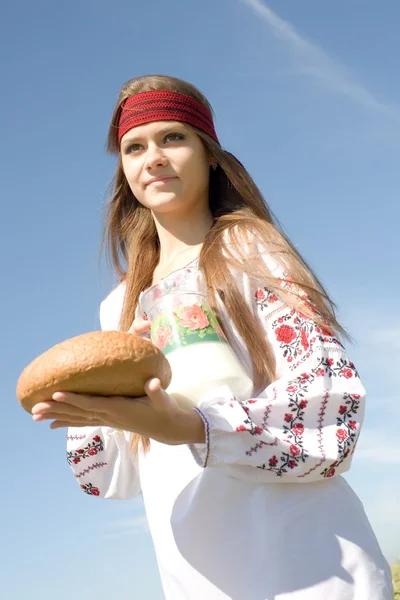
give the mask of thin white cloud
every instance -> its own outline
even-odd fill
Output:
[[[136,515],[132,517],[117,519],[110,522],[108,526],[109,527],[109,531],[104,532],[103,537],[108,538],[116,538],[129,535],[135,535],[143,533],[147,533],[149,530],[146,515]]]
[[[287,46],[292,51],[297,62],[298,71],[311,78],[318,84],[322,84],[330,90],[347,98],[365,109],[371,110],[400,124],[400,109],[389,105],[379,100],[369,91],[365,87],[354,81],[345,68],[329,57],[327,53],[317,45],[302,37],[291,24],[280,17],[259,0],[241,0],[247,5],[253,9],[259,17],[263,19],[272,34]]]
[[[374,429],[372,430],[362,430],[359,438],[354,456],[354,463],[361,461],[368,461],[368,463],[379,463],[387,465],[392,464],[396,464],[400,465],[400,442],[397,436],[391,435],[387,429]]]

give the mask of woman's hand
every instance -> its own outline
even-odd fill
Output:
[[[133,334],[136,335],[142,335],[150,331],[151,327],[151,323],[150,321],[139,318],[135,318],[128,332]]]
[[[121,430],[129,431],[149,437],[163,443],[170,444],[203,443],[205,439],[204,423],[198,413],[191,409],[180,409],[173,397],[163,390],[159,379],[154,378],[145,383],[145,390],[146,396],[135,398],[119,396],[108,397],[80,394],[68,392],[57,392],[53,394],[52,400],[38,403],[32,408],[33,421],[54,420],[49,426],[53,429],[64,427],[107,426]],[[141,319],[135,319],[129,332],[139,336],[150,330],[151,322]]]
[[[175,399],[162,389],[159,379],[153,378],[146,383],[145,387],[146,397],[132,398],[120,396],[106,397],[90,395],[84,395],[68,392],[57,392],[52,395],[53,400],[39,403],[32,408],[33,421],[54,420],[49,426],[53,429],[64,427],[107,426],[120,430],[131,431],[151,438],[160,442],[172,445],[194,443],[202,443],[206,440],[203,421],[197,412],[191,409],[180,409],[176,403]]]

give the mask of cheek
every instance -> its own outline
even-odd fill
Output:
[[[202,153],[192,152],[186,157],[187,159],[183,165],[182,174],[184,174],[185,184],[192,189],[194,188],[199,189],[203,189],[207,187],[209,183],[209,167],[205,157],[204,157]]]
[[[139,189],[139,183],[138,169],[131,163],[124,164],[122,161],[122,166],[125,177],[133,193]]]

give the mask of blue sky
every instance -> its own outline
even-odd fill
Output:
[[[142,2],[88,0],[72,3],[4,1],[0,29],[2,86],[0,155],[3,167],[0,230],[3,343],[0,347],[2,374],[0,386],[3,403],[3,491],[1,497],[0,594],[10,600],[26,597],[40,600],[80,598],[162,598],[155,560],[140,499],[130,502],[99,501],[81,493],[65,461],[65,431],[50,432],[47,424],[34,424],[15,399],[15,386],[20,372],[36,356],[62,340],[98,328],[98,305],[115,281],[104,262],[98,268],[98,252],[107,186],[113,174],[114,159],[106,155],[104,146],[109,119],[123,81],[146,72],[168,74],[186,79],[201,88],[215,107],[217,132],[224,146],[238,156],[253,176],[288,234],[322,279],[340,307],[340,317],[358,343],[348,351],[357,364],[369,393],[366,421],[352,469],[346,477],[361,498],[387,558],[400,558],[400,476],[398,365],[400,357],[399,282],[399,218],[400,84],[398,73],[400,4],[395,0],[369,1],[275,0],[264,4],[259,0],[185,0]]]

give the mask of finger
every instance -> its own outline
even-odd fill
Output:
[[[52,430],[64,427],[87,427],[87,426],[91,427],[95,427],[105,425],[101,421],[97,420],[98,421],[94,421],[86,422],[68,419],[57,419],[49,425]]]
[[[158,392],[162,389],[160,379],[156,378],[151,378],[153,379],[148,380],[145,385],[144,388],[147,395],[154,394]]]
[[[51,419],[62,420],[78,420],[84,422],[88,425],[92,424],[94,421],[99,419],[99,415],[93,412],[78,413],[74,414],[69,413],[65,413],[54,411],[49,411],[42,414],[33,414],[32,418],[34,422],[39,422]]]
[[[164,410],[168,408],[172,405],[172,400],[168,393],[162,388],[160,380],[156,378],[154,378],[145,383],[145,390],[146,394],[150,399],[152,404],[155,409]]]
[[[55,392],[52,397],[55,402],[61,402],[85,411],[95,411],[99,413],[107,412],[107,409],[113,397],[106,397],[91,395],[86,395],[69,392]]]
[[[139,335],[146,332],[150,330],[151,326],[150,322],[146,320],[137,318],[139,319],[134,320],[131,327],[128,331],[133,334],[135,335]]]
[[[49,401],[36,404],[32,409],[32,414],[36,416],[45,416],[46,418],[50,418],[49,415],[54,414],[59,415],[76,416],[80,416],[84,417],[89,411],[78,407],[68,404],[64,402],[56,401]]]
[[[35,422],[39,422],[44,421],[50,419],[60,419],[65,420],[73,418],[73,416],[66,414],[62,414],[51,412],[46,413],[34,414],[32,416],[32,420]]]

